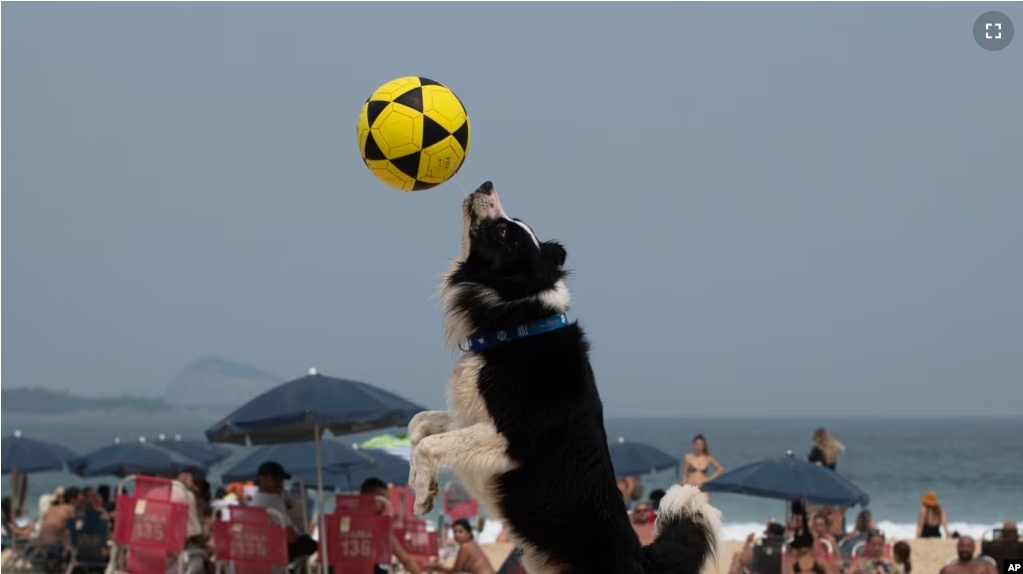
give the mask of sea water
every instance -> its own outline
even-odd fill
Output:
[[[607,419],[608,438],[648,443],[680,458],[689,448],[693,434],[705,434],[713,456],[728,470],[761,459],[784,456],[788,449],[803,457],[810,449],[813,429],[823,425],[848,448],[839,461],[837,471],[870,495],[870,507],[878,527],[897,537],[912,537],[921,495],[930,489],[936,492],[949,517],[951,529],[976,536],[1008,519],[1023,521],[1023,419],[908,418],[774,419],[688,419]],[[192,418],[148,417],[29,419],[6,415],[1,422],[3,436],[19,430],[28,437],[61,443],[81,453],[111,443],[116,436],[122,440],[154,439],[161,433],[202,440],[204,428],[216,421]],[[785,511],[781,501],[734,494],[712,494],[711,502],[722,511],[726,539],[741,539],[751,532],[761,532],[767,519],[782,519]],[[42,473],[29,476],[30,506],[34,510],[39,495],[61,485],[116,484],[116,477],[83,479],[64,473]],[[679,480],[675,469],[641,477],[645,495],[655,488],[665,488]],[[239,449],[235,456],[210,470],[211,479],[216,480],[218,471],[228,468],[245,456],[245,449]],[[492,522],[480,539],[485,540],[497,534]],[[354,443],[368,435],[339,438]],[[848,520],[851,525],[856,510],[849,511]],[[5,479],[2,489],[6,497],[9,485]]]

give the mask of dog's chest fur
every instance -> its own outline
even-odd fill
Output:
[[[451,414],[454,428],[463,428],[471,425],[490,421],[485,402],[479,393],[478,384],[478,378],[484,364],[483,359],[476,354],[462,356],[457,362],[449,377],[447,396],[448,409]]]

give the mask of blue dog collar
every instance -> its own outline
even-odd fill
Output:
[[[567,314],[558,314],[522,325],[513,330],[505,330],[487,333],[477,333],[465,339],[458,347],[464,352],[480,352],[504,343],[553,331],[568,326]]]

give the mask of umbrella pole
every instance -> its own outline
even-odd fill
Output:
[[[327,534],[325,530],[324,508],[325,508],[323,499],[324,491],[323,483],[322,462],[320,439],[320,434],[318,425],[314,425],[314,435],[315,459],[317,478],[317,507],[319,539],[320,559],[321,572],[326,573],[328,569],[329,562],[327,552]]]

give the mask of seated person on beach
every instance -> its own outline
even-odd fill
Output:
[[[854,559],[847,570],[847,574],[891,574],[894,570],[894,562],[885,555],[885,535],[876,529],[868,534],[862,555]]]
[[[183,570],[186,574],[202,574],[205,570],[205,555],[212,553],[209,537],[202,518],[200,506],[196,496],[197,484],[205,479],[205,473],[201,468],[195,467],[183,469],[177,476],[175,481],[185,488],[174,485],[171,490],[171,502],[185,504],[188,510],[186,521],[186,548],[189,552],[186,555],[188,561]],[[178,560],[181,555],[168,555],[168,568],[172,567],[173,562]]]
[[[921,508],[918,514],[917,528],[916,533],[916,538],[946,538],[950,537],[950,531],[947,522],[947,516],[944,510],[939,504],[937,496],[934,492],[930,491],[923,495],[921,499]]]
[[[846,535],[846,513],[848,508],[844,506],[833,507],[829,506],[824,506],[821,511],[827,518],[830,528],[830,533],[836,541],[840,540]]]
[[[815,546],[821,552],[830,554],[837,557],[839,550],[837,541],[831,534],[827,516],[822,513],[814,514],[811,524],[811,531],[815,540]]]
[[[907,542],[903,541],[899,541],[892,546],[893,561],[895,565],[894,574],[911,574],[912,569],[911,558],[911,548]]]
[[[291,478],[280,463],[273,461],[267,461],[260,465],[257,470],[256,485],[258,489],[252,496],[251,505],[275,510],[283,516],[284,524],[287,530],[288,555],[289,561],[314,554],[317,550],[317,542],[307,535],[300,534],[290,517],[290,512],[283,494],[285,481]]]
[[[685,455],[682,460],[682,484],[700,487],[707,481],[722,474],[724,470],[722,466],[711,454],[705,437],[701,434],[697,434],[692,441],[692,452]],[[707,476],[710,468],[714,468],[714,474]]]
[[[750,533],[746,538],[743,546],[741,550],[733,555],[732,561],[727,574],[751,574],[752,556],[752,549],[755,539],[755,533]]]
[[[813,536],[808,530],[802,530],[789,545],[791,555],[787,560],[787,574],[836,574],[833,560],[819,560],[813,550],[815,541]]]
[[[494,570],[487,557],[474,538],[469,521],[465,518],[454,521],[452,528],[455,540],[458,544],[458,551],[452,567],[446,567],[437,563],[431,563],[424,566],[423,570],[441,572],[448,574],[464,573],[473,574],[494,574]]]
[[[641,544],[645,546],[653,542],[655,535],[655,515],[650,504],[641,501],[630,513],[630,522],[639,539]]]
[[[1023,542],[1023,537],[1020,536],[1016,522],[1011,521],[1007,521],[1003,523],[998,540],[1004,542]]]
[[[389,503],[389,486],[379,478],[372,477],[365,480],[360,487],[360,494],[374,496],[377,502],[376,511],[378,515],[383,515],[388,511]],[[391,538],[392,553],[408,574],[423,574],[421,569],[392,533]],[[389,571],[390,563],[375,566],[374,574],[385,574]]]
[[[76,488],[72,487],[65,489],[59,504],[52,504],[47,510],[41,521],[38,539],[40,543],[45,545],[62,543],[66,540],[68,533],[68,522],[75,519],[78,513],[78,507],[81,503],[80,491]]]
[[[850,531],[840,543],[860,539],[864,539],[868,533],[876,529],[871,512],[865,509],[858,513],[855,521],[853,530]]]
[[[984,560],[979,560],[975,559],[975,542],[973,538],[969,536],[964,536],[959,539],[957,543],[957,557],[956,561],[944,567],[939,574],[996,574],[997,570],[995,566]]]
[[[9,538],[13,541],[18,541],[25,540],[31,537],[35,529],[35,523],[30,521],[23,525],[17,523],[16,517],[12,516],[12,505],[10,497],[2,497],[2,510],[3,528]]]

